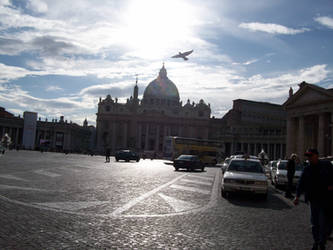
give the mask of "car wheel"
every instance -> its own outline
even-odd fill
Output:
[[[139,162],[140,159],[135,160],[138,162]]]
[[[175,171],[178,171],[180,169],[177,167],[176,166]]]
[[[223,198],[227,198],[227,192],[225,191],[221,188],[221,195]]]
[[[204,167],[203,168],[202,166],[201,171],[204,172]]]
[[[267,200],[267,198],[268,194],[266,193],[264,194],[260,194],[260,198],[263,200]]]

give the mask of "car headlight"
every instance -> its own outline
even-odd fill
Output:
[[[268,183],[265,181],[255,181],[255,183],[253,184],[258,185],[265,185]]]
[[[235,183],[236,181],[232,179],[224,179],[224,182],[227,183]]]

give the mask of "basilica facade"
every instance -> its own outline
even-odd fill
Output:
[[[119,149],[131,148],[141,152],[146,151],[162,152],[164,140],[165,136],[177,136],[208,139],[209,131],[209,124],[211,112],[210,105],[201,100],[197,103],[192,103],[188,100],[184,105],[180,100],[179,92],[175,84],[168,78],[166,69],[163,65],[159,72],[158,76],[145,88],[142,100],[138,100],[138,87],[136,83],[132,96],[128,99],[126,103],[118,103],[117,98],[113,98],[108,94],[105,99],[99,99],[96,125],[97,133],[97,150],[102,152],[108,147],[114,152]]]

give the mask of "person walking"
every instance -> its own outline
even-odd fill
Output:
[[[310,202],[311,219],[313,240],[314,241],[312,250],[326,250],[326,241],[332,227],[331,228],[333,190],[333,168],[330,162],[328,161],[319,160],[319,152],[315,149],[310,149],[305,152],[305,155],[308,159],[309,165],[305,167],[299,180],[296,191],[296,196],[294,200],[294,205],[298,205],[301,194],[304,193],[305,197],[305,202]]]
[[[295,173],[297,157],[297,155],[293,153],[290,157],[287,163],[287,167],[286,165],[287,171],[287,175],[288,183],[286,189],[285,197],[289,198],[293,198],[293,196],[291,192],[293,188],[293,180]]]
[[[105,154],[106,158],[106,159],[105,163],[109,163],[110,161],[110,159],[111,151],[109,147],[107,147],[106,150]]]

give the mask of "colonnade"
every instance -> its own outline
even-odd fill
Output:
[[[11,142],[16,145],[19,145],[21,143],[20,134],[22,134],[22,128],[17,127],[13,127],[5,126],[7,127],[0,126],[0,139],[7,133],[10,138],[11,138]]]
[[[251,155],[257,155],[261,152],[262,148],[268,155],[271,160],[284,159],[286,156],[286,144],[284,143],[266,143],[268,142],[263,143],[257,142],[258,143],[246,142],[232,142],[231,145],[231,154],[235,152],[239,151],[250,154]]]
[[[333,142],[332,138],[333,132],[333,112],[324,112],[320,113],[314,114],[309,114],[305,115],[301,114],[298,116],[288,117],[287,122],[287,154],[296,153],[303,159],[304,152],[309,148],[316,148],[319,152],[320,156],[324,156],[333,155]]]

